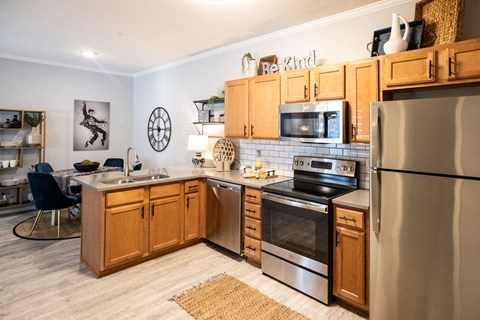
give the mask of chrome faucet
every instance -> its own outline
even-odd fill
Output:
[[[131,170],[130,166],[129,159],[129,154],[131,150],[133,150],[135,157],[135,162],[133,163],[139,163],[140,161],[135,148],[131,146],[127,149],[126,161],[126,165],[124,169],[124,176],[130,176],[130,172],[133,171],[133,167]]]

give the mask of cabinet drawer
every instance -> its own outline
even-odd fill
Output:
[[[245,226],[244,233],[245,231],[245,236],[251,237],[257,239],[261,239],[261,221],[247,217],[245,217]]]
[[[139,188],[133,189],[114,192],[106,193],[106,207],[110,207],[115,206],[132,203],[139,202],[143,202],[144,196],[144,188]]]
[[[150,199],[160,198],[165,197],[177,195],[181,194],[180,193],[180,183],[174,183],[172,184],[163,185],[155,186],[150,188]]]
[[[245,256],[246,256],[260,262],[261,256],[261,242],[258,240],[246,236],[245,239],[244,248],[244,252]]]
[[[261,190],[259,189],[246,188],[245,191],[245,201],[248,202],[252,203],[261,204]]]
[[[364,212],[360,211],[357,211],[344,208],[337,207],[336,210],[336,224],[339,224],[358,228],[360,229],[364,229]]]
[[[257,204],[253,204],[246,202],[245,201],[244,208],[244,215],[250,217],[258,219],[261,219],[261,206]]]
[[[185,189],[185,193],[197,192],[199,189],[199,180],[190,180],[192,181],[187,181],[184,183]]]

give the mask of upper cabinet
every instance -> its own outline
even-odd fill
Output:
[[[368,143],[370,134],[370,102],[376,102],[379,98],[379,78],[378,61],[375,57],[370,59],[362,60],[349,63],[346,67],[346,98],[348,102],[350,119],[349,141],[352,143]]]
[[[255,77],[229,81],[225,82],[225,136],[235,138],[266,139],[278,139],[278,107],[280,103],[280,76],[279,73]]]
[[[389,90],[406,89],[457,84],[471,83],[480,81],[480,39],[474,39],[455,43],[394,54],[388,55],[381,57],[382,64],[381,69],[382,81],[382,90]]]
[[[328,65],[307,69],[295,70],[282,73],[282,103],[309,102],[336,99],[345,99],[345,65],[339,64],[337,65]]]

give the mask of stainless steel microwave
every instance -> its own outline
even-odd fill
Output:
[[[291,104],[280,105],[279,110],[279,130],[280,134],[279,139],[282,140],[297,141],[315,143],[346,143],[346,102],[343,100],[333,100],[320,102]]]

